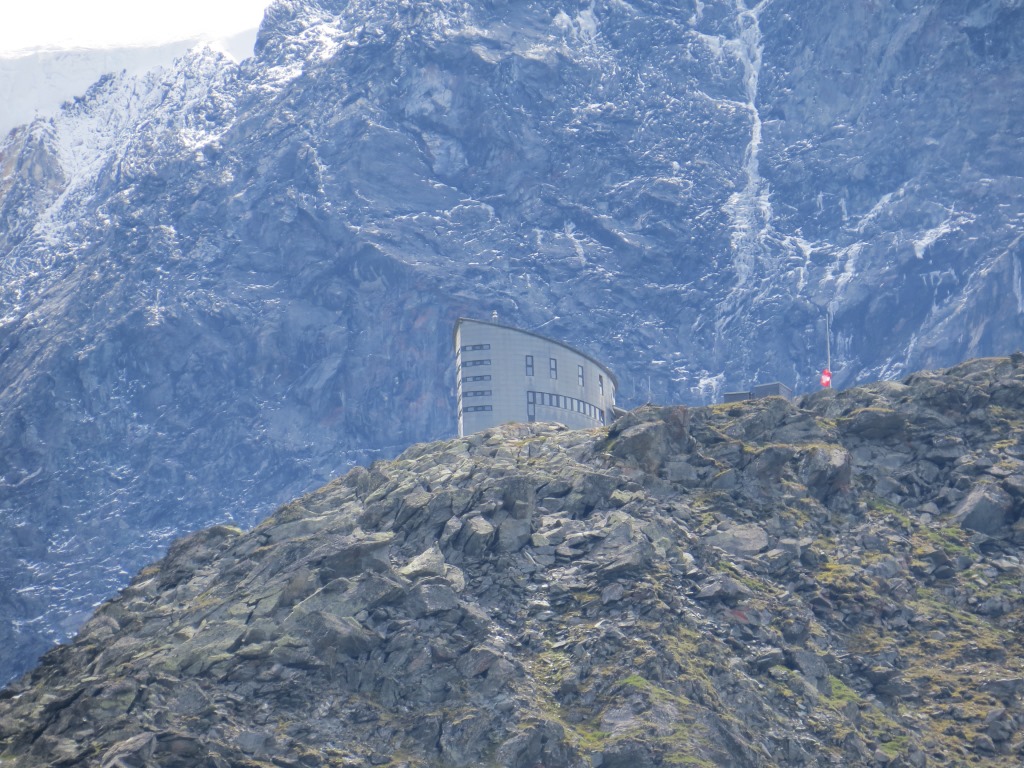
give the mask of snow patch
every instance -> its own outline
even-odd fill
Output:
[[[564,10],[558,11],[553,20],[555,26],[567,33],[574,39],[586,43],[593,43],[598,37],[598,21],[594,11],[594,6],[592,1],[589,6],[577,13],[575,17],[570,17]]]
[[[945,235],[957,230],[963,225],[973,222],[974,216],[966,213],[956,214],[952,214],[937,226],[924,231],[918,238],[912,241],[914,251],[916,259],[923,259],[926,250]]]
[[[1024,286],[1022,286],[1022,273],[1020,261],[1020,257],[1017,256],[1012,259],[1013,271],[1013,289],[1017,307],[1018,314],[1024,314]]]
[[[771,228],[772,211],[768,186],[760,175],[759,158],[762,139],[762,123],[757,102],[763,47],[758,15],[770,0],[763,0],[752,9],[747,9],[744,0],[735,0],[737,38],[727,39],[699,35],[717,58],[727,54],[735,58],[742,67],[745,101],[742,106],[750,115],[750,138],[744,153],[743,170],[745,181],[742,188],[731,196],[723,208],[732,223],[731,241],[738,287],[742,287],[753,277],[762,241]]]
[[[811,269],[811,256],[815,249],[815,244],[797,235],[790,235],[785,237],[783,241],[788,250],[796,250],[802,258],[802,264],[795,271],[797,278],[796,292],[802,293],[807,285],[807,279]]]
[[[216,140],[233,124],[234,102],[227,88],[237,66],[221,54],[205,48],[191,50],[168,67],[157,67],[137,76],[126,73],[104,76],[82,96],[66,104],[50,119],[37,118],[30,128],[31,134],[41,136],[60,169],[53,183],[60,183],[58,196],[35,218],[32,239],[37,245],[32,257],[6,263],[4,279],[19,275],[27,280],[36,274],[55,279],[60,275],[51,267],[90,245],[81,235],[82,210],[97,182],[104,178],[140,172],[140,159],[159,146],[163,156],[192,153]],[[94,221],[102,227],[106,222],[101,214]]]
[[[0,136],[5,135],[16,126],[29,123],[36,118],[54,116],[64,103],[81,96],[105,75],[140,76],[157,68],[170,66],[175,59],[198,47],[208,47],[237,62],[251,56],[257,30],[251,29],[226,38],[190,38],[150,47],[124,47],[103,49],[79,48],[56,50],[38,49],[0,57]]]
[[[857,224],[856,229],[857,233],[863,233],[868,226],[889,209],[893,200],[901,200],[904,196],[906,192],[906,183],[894,192],[887,193],[878,200],[868,213],[863,216]]]
[[[697,384],[691,388],[691,392],[705,404],[717,402],[720,398],[720,394],[725,384],[726,376],[724,371],[713,376],[705,370],[698,378]]]
[[[831,280],[835,281],[832,300],[828,303],[828,310],[834,314],[839,308],[839,299],[841,295],[857,276],[857,264],[861,251],[865,248],[865,243],[855,243],[839,251],[836,263],[842,262],[843,270],[841,274],[835,276],[835,264],[829,266],[824,282]]]
[[[328,61],[344,48],[358,46],[361,35],[381,32],[370,28],[366,24],[345,27],[340,17],[321,12],[314,15],[308,26],[288,38],[288,55],[279,63],[261,70],[257,90],[265,92],[278,92],[305,72],[307,64]]]

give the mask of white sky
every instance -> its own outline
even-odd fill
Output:
[[[78,47],[98,48],[157,44],[198,37],[221,37],[257,27],[270,0],[166,0],[155,2],[144,0],[0,0],[0,55],[34,49],[58,49]]]

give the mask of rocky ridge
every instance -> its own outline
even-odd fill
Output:
[[[842,391],[706,407],[643,407],[603,430],[571,431],[553,424],[509,425],[463,439],[417,445],[394,460],[359,469],[282,508],[250,533],[219,525],[181,540],[92,617],[74,642],[47,653],[39,667],[0,693],[0,765],[103,766],[458,766],[865,765],[893,766],[1018,765],[1024,752],[1022,547],[1024,543],[1024,354]]]

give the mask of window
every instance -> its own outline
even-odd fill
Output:
[[[463,393],[463,397],[471,397],[492,396],[492,390],[475,390],[473,391],[467,391]]]
[[[580,387],[585,386],[584,371],[584,367],[582,365],[578,365],[578,383]]]
[[[481,412],[488,411],[488,412],[493,410],[491,405],[483,405],[481,406],[468,406],[463,409],[464,412]]]
[[[531,355],[525,355],[525,372],[527,376],[534,376],[534,357]]]
[[[599,387],[599,391],[601,395],[604,395],[604,384],[603,375],[599,375],[599,379],[598,381]]]
[[[535,403],[529,402],[527,406],[527,411],[528,421],[532,422],[536,421]]]
[[[481,359],[479,360],[468,360],[463,362],[463,367],[471,367],[478,366],[491,365],[491,359]]]
[[[489,375],[473,375],[471,376],[466,376],[462,378],[462,382],[490,381],[492,377]]]
[[[479,344],[464,345],[461,347],[461,351],[470,351],[489,350],[491,347],[489,343]]]
[[[527,414],[532,417],[535,413],[538,405],[566,410],[576,414],[581,414],[588,418],[605,424],[605,412],[597,406],[583,399],[565,396],[552,393],[535,391],[527,391]]]
[[[549,373],[551,379],[558,379],[557,360],[554,358],[550,358],[549,363]]]

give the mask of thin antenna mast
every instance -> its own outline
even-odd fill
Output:
[[[830,318],[831,312],[828,308],[826,311],[826,335],[827,357],[827,369],[831,371],[831,363],[830,340],[831,335],[830,332]]]

